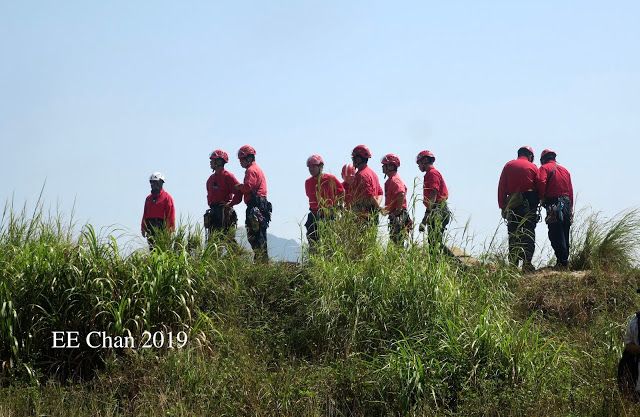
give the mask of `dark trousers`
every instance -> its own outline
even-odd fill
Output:
[[[555,223],[548,224],[548,235],[557,260],[558,265],[563,266],[568,266],[569,249],[570,223],[567,218]]]
[[[319,243],[320,237],[319,230],[319,223],[335,219],[335,215],[331,209],[322,209],[316,211],[310,210],[306,220],[305,225],[307,232],[306,234],[310,248],[313,250],[315,246]]]
[[[267,237],[268,220],[259,208],[254,206],[248,206],[246,210],[246,218],[245,223],[248,241],[254,252],[254,260],[260,262],[268,262]]]
[[[399,245],[403,245],[411,230],[413,226],[413,223],[406,209],[402,209],[399,213],[389,215],[389,234],[390,240],[394,243]]]
[[[454,257],[455,256],[444,243],[444,234],[446,227],[449,223],[451,218],[451,213],[446,202],[440,202],[436,207],[429,211],[425,212],[425,216],[422,223],[426,222],[427,230],[427,240],[430,248],[440,250],[445,254]]]
[[[205,222],[205,227],[207,231],[207,238],[211,238],[215,233],[227,240],[231,243],[235,242],[235,233],[237,225],[237,215],[234,209],[226,207],[222,204],[213,204],[207,213],[208,219],[208,226]]]
[[[308,214],[307,219],[305,223],[306,231],[307,229],[306,236],[310,247],[315,246],[319,240],[318,229],[319,212],[310,210]]]
[[[156,236],[162,232],[165,228],[165,220],[160,218],[149,218],[145,220],[146,237],[150,250],[154,250],[156,243]]]
[[[519,260],[523,260],[525,265],[531,264],[535,248],[535,230],[537,222],[537,206],[532,211],[526,204],[509,211],[507,215],[507,220],[509,247],[509,262],[517,266]]]

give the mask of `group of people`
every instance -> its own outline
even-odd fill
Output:
[[[316,153],[306,160],[310,176],[305,182],[305,191],[309,201],[309,211],[305,225],[309,244],[312,249],[318,244],[321,238],[319,223],[333,221],[340,209],[350,210],[364,227],[378,224],[379,214],[387,215],[390,241],[402,246],[409,236],[414,224],[407,210],[407,187],[398,172],[401,165],[399,157],[391,152],[381,159],[382,171],[385,177],[384,188],[380,185],[378,175],[368,166],[372,155],[367,145],[358,145],[352,149],[351,163],[342,167],[342,182],[334,175],[324,172],[324,159]],[[550,241],[557,257],[557,267],[567,267],[569,251],[569,231],[573,214],[573,191],[569,171],[556,162],[556,152],[546,149],[542,152],[540,169],[533,163],[534,153],[532,147],[524,146],[517,150],[517,159],[508,162],[503,168],[498,187],[498,204],[508,225],[510,263],[518,266],[521,260],[523,271],[533,270],[531,262],[535,247],[535,228],[539,218],[539,207],[546,207]],[[256,151],[251,145],[243,145],[236,154],[245,173],[242,183],[224,167],[230,158],[225,151],[217,149],[210,154],[210,166],[213,172],[206,182],[208,209],[204,217],[204,224],[209,236],[218,234],[230,242],[234,241],[237,216],[234,207],[244,200],[246,207],[245,223],[248,240],[258,261],[267,261],[267,229],[271,219],[272,207],[267,198],[267,184],[265,174],[256,162]],[[423,150],[416,155],[417,168],[424,173],[422,201],[426,210],[419,226],[419,232],[427,232],[427,240],[430,246],[451,254],[443,242],[444,232],[452,216],[447,204],[449,193],[443,175],[434,167],[436,157],[430,150]],[[155,231],[159,229],[175,230],[175,211],[172,197],[162,188],[166,178],[160,173],[153,173],[150,178],[151,192],[146,199],[141,226],[142,232],[152,247]]]
[[[407,210],[407,187],[397,172],[401,164],[398,156],[392,153],[387,154],[381,159],[382,171],[386,179],[383,191],[377,174],[368,166],[372,155],[367,145],[358,145],[351,152],[352,164],[345,164],[342,169],[342,183],[332,174],[323,173],[324,161],[320,155],[314,154],[307,159],[307,166],[311,175],[305,182],[306,194],[309,200],[309,213],[305,224],[309,243],[312,249],[319,241],[318,222],[334,220],[337,209],[341,207],[354,212],[363,225],[377,225],[380,214],[388,216],[388,222],[390,241],[402,246],[413,228],[413,222]],[[423,187],[423,202],[426,209],[419,231],[428,231],[428,241],[431,246],[447,250],[443,243],[444,231],[450,219],[450,213],[447,206],[448,190],[441,173],[434,167],[435,157],[431,151],[424,150],[417,155],[416,162],[420,171],[425,173]]]
[[[522,271],[534,270],[532,260],[535,248],[535,229],[540,217],[541,206],[546,209],[545,221],[548,226],[548,235],[557,261],[556,268],[563,269],[568,267],[570,227],[573,219],[573,190],[570,173],[566,168],[557,163],[555,151],[548,149],[542,150],[539,169],[534,163],[534,151],[529,145],[518,148],[517,159],[507,162],[501,173],[498,188],[498,205],[507,224],[509,244],[509,261],[516,266],[522,261]]]
[[[254,252],[256,261],[266,262],[268,258],[267,249],[267,229],[271,219],[272,205],[267,199],[267,182],[264,173],[256,162],[256,151],[251,145],[244,145],[239,149],[237,154],[240,164],[245,170],[243,182],[239,182],[232,172],[225,169],[225,164],[229,162],[229,156],[225,151],[217,149],[212,152],[209,157],[212,173],[206,182],[208,209],[204,216],[204,223],[208,236],[218,234],[229,242],[234,242],[237,222],[237,215],[233,207],[243,201],[246,205],[246,215],[245,222],[247,238]],[[158,230],[164,229],[172,232],[175,228],[175,212],[173,198],[162,188],[166,178],[160,173],[155,173],[150,176],[151,194],[146,197],[141,226],[142,233],[153,248],[154,238]]]

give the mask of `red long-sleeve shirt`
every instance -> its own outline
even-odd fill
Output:
[[[141,230],[143,235],[147,232],[145,223],[147,219],[163,219],[167,228],[171,231],[175,231],[175,208],[172,196],[164,190],[161,190],[159,194],[157,195],[150,194],[146,197],[144,206],[143,215],[141,223]]]
[[[351,190],[352,203],[356,204],[369,198],[375,199],[378,196],[383,195],[383,191],[376,173],[372,169],[367,166],[358,170],[355,175]]]
[[[498,204],[500,209],[506,208],[508,196],[516,192],[537,191],[537,183],[538,169],[535,164],[529,161],[526,156],[521,156],[516,159],[506,163],[503,169],[499,180],[498,189]]]
[[[397,172],[391,172],[385,182],[385,210],[389,213],[394,213],[401,209],[407,209],[407,201],[406,197],[407,191],[407,187]],[[401,200],[400,196],[401,194],[404,194]]]
[[[239,182],[235,176],[230,172],[226,170],[221,170],[223,171],[213,173],[208,179],[206,183],[207,197],[207,202],[210,207],[211,204],[218,203],[225,204],[231,202],[235,193],[234,188]]]
[[[309,200],[309,206],[312,211],[317,211],[320,207],[325,208],[333,207],[339,198],[343,197],[345,191],[341,182],[333,174],[324,173],[316,177],[310,176],[305,182],[305,190]]]
[[[429,201],[430,195],[432,191],[436,190],[436,198],[435,202],[438,203],[448,199],[448,190],[445,182],[440,172],[434,167],[430,166],[425,173],[423,185],[423,202],[426,207],[430,207],[433,202]]]
[[[539,197],[543,202],[545,199],[556,198],[562,196],[568,196],[573,207],[573,188],[570,174],[567,169],[552,160],[541,166],[538,171],[537,182],[537,189]],[[555,167],[555,172],[552,174],[551,173]],[[550,174],[553,176],[549,179]]]
[[[246,169],[243,183],[239,184],[239,189],[244,197],[244,202],[248,203],[252,197],[252,193],[255,192],[258,197],[267,197],[267,183],[265,175],[259,166],[254,162]],[[232,203],[237,200],[239,202],[240,197],[237,193]]]

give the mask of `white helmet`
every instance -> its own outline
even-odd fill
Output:
[[[155,172],[150,175],[149,181],[162,181],[163,183],[165,182],[165,178],[163,174],[160,172]]]

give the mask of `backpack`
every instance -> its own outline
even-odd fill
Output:
[[[624,351],[618,365],[617,376],[618,387],[620,392],[625,395],[632,397],[637,400],[638,398],[638,393],[636,393],[635,389],[638,378],[638,356],[632,354],[626,351]],[[640,337],[640,311],[636,313],[636,317],[639,337]]]

